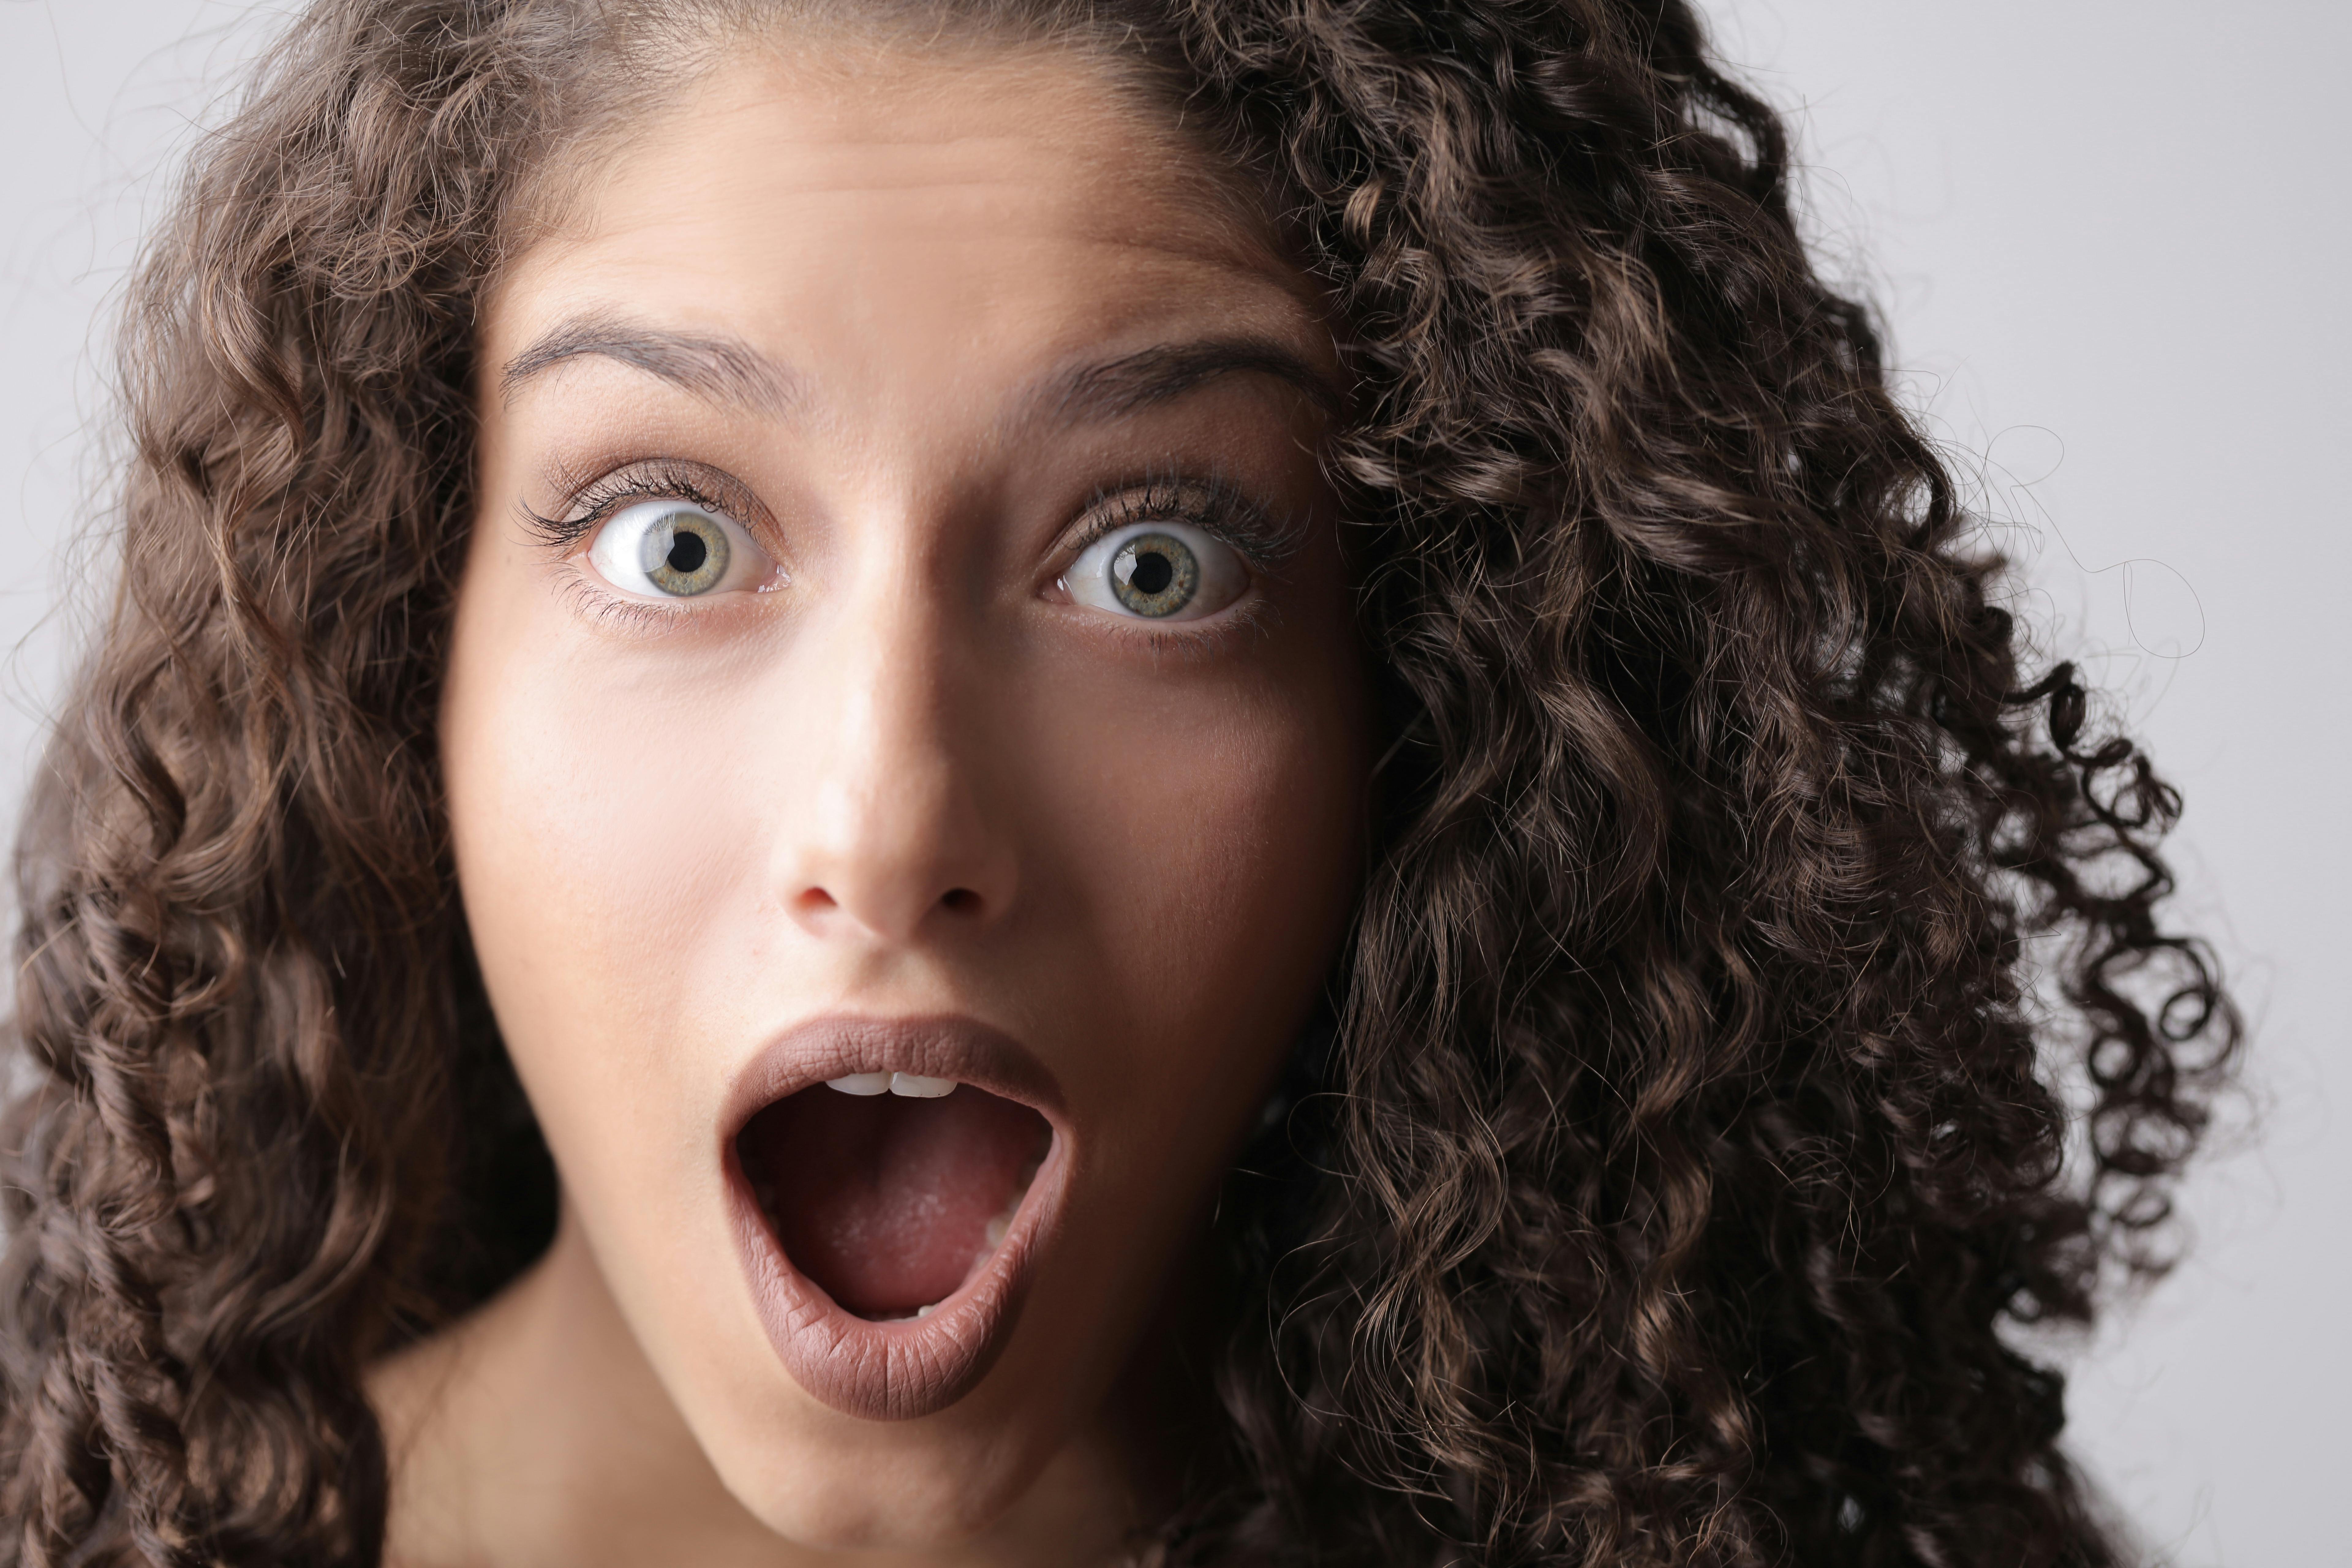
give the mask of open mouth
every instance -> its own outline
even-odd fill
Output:
[[[764,1220],[792,1266],[846,1312],[872,1322],[925,1318],[982,1272],[1003,1243],[1053,1141],[1050,1124],[1034,1110],[971,1084],[901,1072],[862,1072],[810,1086],[765,1106],[746,1123],[737,1140],[738,1160]]]
[[[979,1383],[1009,1340],[1040,1258],[1058,1228],[1076,1158],[1058,1083],[1042,1061],[1012,1036],[963,1016],[908,1018],[814,1017],[782,1032],[742,1068],[721,1111],[719,1145],[730,1219],[754,1312],[783,1367],[804,1390],[838,1411],[870,1419],[909,1419],[944,1409]]]

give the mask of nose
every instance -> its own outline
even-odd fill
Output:
[[[974,931],[1001,921],[1013,905],[1019,872],[1012,837],[986,784],[1004,759],[988,754],[992,725],[970,651],[954,646],[952,613],[917,589],[860,596],[806,629],[814,642],[793,659],[792,688],[779,705],[797,753],[787,765],[802,774],[776,868],[786,910],[801,928],[821,938],[899,945]]]

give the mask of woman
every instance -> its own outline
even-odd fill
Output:
[[[1780,126],[1710,66],[1683,5],[323,0],[307,10],[198,167],[132,298],[124,580],[26,824],[1,1461],[13,1563],[800,1563],[862,1550],[909,1563],[2113,1563],[2123,1554],[2060,1451],[2061,1382],[2003,1340],[2003,1323],[2088,1320],[2103,1280],[2155,1267],[2165,1199],[2240,1034],[2204,949],[2157,923],[2174,796],[2126,740],[2094,736],[2072,672],[2021,670],[1998,576],[1936,457],[1887,395],[1867,319],[1817,281],[1789,221]]]

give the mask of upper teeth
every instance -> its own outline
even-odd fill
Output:
[[[887,1092],[908,1098],[938,1098],[949,1095],[957,1086],[957,1080],[945,1078],[933,1078],[902,1072],[877,1072],[852,1073],[827,1080],[828,1087],[842,1092],[861,1096],[874,1096]]]
[[[889,1089],[892,1094],[912,1098],[940,1098],[950,1094],[958,1085],[952,1079],[926,1077],[902,1072],[893,1072],[890,1078]]]

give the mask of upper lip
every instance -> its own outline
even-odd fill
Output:
[[[1046,1065],[1012,1036],[965,1015],[939,1015],[916,1017],[826,1016],[803,1021],[778,1034],[738,1073],[720,1120],[723,1139],[730,1143],[761,1109],[807,1087],[851,1073],[889,1071],[954,1079],[1034,1109],[1060,1132],[1066,1124],[1060,1085]]]

